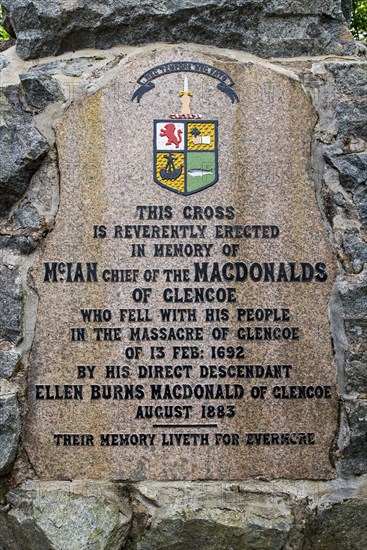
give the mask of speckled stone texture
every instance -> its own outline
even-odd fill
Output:
[[[194,49],[175,47],[141,55],[122,63],[109,84],[69,109],[56,129],[61,178],[60,206],[54,230],[50,234],[30,274],[39,300],[29,380],[29,412],[23,435],[31,465],[41,478],[67,479],[75,477],[121,480],[160,479],[246,479],[251,477],[328,479],[336,475],[328,455],[337,429],[337,405],[336,374],[331,345],[328,308],[335,271],[335,261],[317,202],[310,155],[311,136],[317,119],[310,101],[294,73],[251,58],[243,61],[201,53]],[[171,193],[153,182],[153,121],[179,111],[183,72],[158,78],[155,88],[138,103],[131,101],[138,77],[149,68],[174,60],[207,62],[231,74],[240,103],[234,104],[216,88],[216,82],[204,75],[189,73],[189,85],[193,91],[192,110],[219,121],[219,182],[208,190],[186,197]],[[276,224],[281,231],[277,239],[255,238],[228,240],[239,245],[237,260],[250,264],[257,262],[295,262],[298,272],[300,263],[326,263],[327,280],[289,283],[194,282],[194,261],[227,262],[221,247],[227,241],[214,238],[214,224]],[[206,236],[194,242],[213,244],[209,258],[153,257],[153,243],[187,243],[191,240],[138,239],[148,248],[146,257],[132,258],[131,239],[113,238],[115,224],[156,225],[204,223]],[[163,420],[136,419],[138,405],[192,405],[192,423],[200,422],[203,405],[235,405],[236,417],[215,419],[218,427],[199,430],[208,434],[209,445],[165,446],[163,433],[191,434],[199,429],[156,429],[152,424]],[[159,308],[196,306],[163,302],[162,293],[165,287],[236,287],[237,302],[197,305],[197,322],[162,323]],[[237,341],[236,308],[289,308],[290,321],[256,322],[256,326],[294,326],[300,329],[299,341]],[[238,400],[150,400],[150,384],[243,384],[246,397]],[[199,364],[293,365],[288,379],[199,378]],[[74,262],[78,262],[98,262],[98,283],[45,282],[45,262]],[[186,325],[204,327],[203,341],[166,341],[134,342],[128,339],[130,327],[177,327]],[[246,433],[314,433],[315,445],[246,445]],[[142,384],[146,398],[90,400],[90,384],[107,385]],[[271,392],[276,385],[330,386],[330,399],[276,399]],[[36,384],[83,384],[83,400],[36,400]],[[138,379],[138,365],[194,365],[189,379]],[[147,303],[152,319],[145,322],[119,320],[119,308],[144,308],[132,299],[134,287],[152,287],[152,294]],[[183,216],[185,206],[234,206],[234,220],[187,220]],[[100,434],[154,434],[154,445],[100,446]],[[138,220],[136,205],[171,205],[174,217],[167,220]],[[54,433],[93,434],[94,447],[55,445]],[[137,282],[106,283],[100,278],[104,269],[139,269]],[[243,358],[212,359],[210,346],[244,344]],[[82,319],[81,308],[110,308],[112,321],[87,323]],[[96,342],[94,328],[120,327],[123,339],[112,342]],[[226,306],[231,317],[228,322],[206,323],[203,309]],[[202,354],[200,359],[173,358],[173,345],[197,345]],[[169,268],[189,269],[189,283],[167,283],[162,270]],[[106,379],[105,365],[127,365],[131,376]],[[215,433],[239,435],[239,445],[215,444]],[[95,365],[94,379],[77,379],[77,365]],[[229,327],[229,336],[226,342],[213,340],[212,330],[215,325]],[[150,359],[150,345],[166,346],[165,361]],[[161,270],[156,285],[144,282],[144,271],[153,268]],[[86,342],[71,342],[71,328],[86,328]],[[142,346],[140,360],[129,360],[124,353],[128,346]],[[261,385],[268,387],[264,400],[251,397],[251,387]],[[106,225],[107,239],[93,239],[93,226]],[[253,327],[254,323],[242,321],[242,326]]]
[[[6,474],[10,471],[16,456],[20,432],[20,413],[16,395],[13,394],[5,395],[0,394],[0,475]]]
[[[67,482],[27,482],[9,492],[5,498],[0,496],[0,544],[7,550],[57,550],[64,547],[77,550],[159,550],[163,549],[184,550],[195,548],[206,550],[292,550],[304,548],[308,550],[334,550],[336,541],[341,549],[364,549],[367,539],[365,526],[366,500],[364,496],[365,476],[329,482],[281,481],[271,483],[258,480],[246,482],[147,482],[127,484],[100,482],[91,480]]]
[[[31,178],[41,165],[49,149],[48,143],[44,137],[33,125],[31,114],[24,109],[19,91],[16,86],[6,86],[6,81],[2,80],[1,114],[2,118],[0,126],[1,151],[0,192],[0,217],[8,214],[11,208],[22,196],[29,186]]]
[[[120,540],[126,550],[137,550],[143,546],[155,545],[172,550],[186,550],[194,539],[202,547],[229,549],[235,544],[235,538],[245,540],[249,550],[270,546],[287,550],[336,548],[367,548],[365,525],[367,476],[366,415],[366,279],[364,266],[366,258],[366,237],[365,156],[367,148],[365,128],[367,65],[363,56],[348,57],[287,58],[268,61],[267,69],[290,76],[296,74],[310,98],[317,113],[317,123],[313,131],[311,163],[319,207],[325,217],[338,262],[338,273],[330,306],[330,318],[341,403],[335,442],[330,448],[330,462],[336,466],[338,477],[332,481],[287,480],[228,482],[222,480],[203,482],[177,481],[113,483],[117,496],[111,498],[108,482],[85,480],[83,489],[74,487],[77,482],[46,482],[33,490],[22,485],[25,479],[35,479],[38,475],[24,450],[22,437],[7,437],[2,449],[7,464],[0,476],[0,550],[23,550],[33,544],[38,549],[55,549],[61,539],[76,542],[81,547],[91,545],[97,526],[99,548],[110,544],[108,535],[116,524],[115,510],[127,511],[121,495],[127,496],[133,509],[128,535],[125,528]],[[164,49],[164,45],[154,44],[143,48],[117,47],[110,50],[85,50],[51,58],[22,61],[12,48],[0,55],[0,72],[6,128],[16,130],[19,136],[27,136],[31,126],[51,148],[46,158],[35,163],[24,146],[15,162],[6,165],[8,176],[1,190],[1,205],[9,198],[0,223],[0,251],[3,273],[16,273],[15,281],[9,276],[2,288],[13,304],[7,312],[16,311],[15,324],[4,325],[0,345],[0,388],[9,412],[18,403],[22,419],[28,416],[27,389],[27,366],[33,341],[37,304],[30,267],[42,249],[44,240],[54,224],[59,198],[59,173],[53,128],[69,101],[74,102],[111,81],[134,56]],[[49,103],[43,112],[32,105],[32,94],[27,98],[19,76],[34,71],[50,75],[61,85],[64,100]],[[201,60],[206,53],[234,62],[264,64],[245,53],[191,45],[189,51],[195,50]],[[76,501],[81,511],[77,528],[70,538],[67,526],[76,519],[67,514],[67,505]],[[91,502],[108,510],[108,519],[86,521]],[[16,423],[3,414],[1,429],[13,434]],[[12,182],[18,177],[20,162],[26,166],[21,188],[15,189]],[[53,382],[58,381],[59,359],[48,367],[54,373]],[[69,402],[64,408],[63,419],[74,413]],[[166,80],[160,79],[155,93],[161,94]],[[73,246],[67,241],[64,246],[73,259]],[[134,90],[137,75],[132,75],[128,85]],[[176,94],[172,92],[172,105],[179,106]],[[181,452],[185,459],[191,451],[186,446]],[[70,367],[70,381],[75,380],[75,370]],[[159,117],[168,115],[163,107]],[[361,43],[357,48],[362,55],[363,47]],[[116,92],[115,99],[126,93]],[[54,494],[46,498],[46,491]],[[121,256],[116,254],[116,265]]]
[[[17,51],[22,58],[29,59],[92,47],[104,49],[119,44],[137,44],[161,41],[176,43],[181,42],[190,42],[242,49],[264,56],[314,55],[355,51],[355,45],[345,23],[342,8],[348,20],[350,12],[346,1],[334,0],[270,0],[207,0],[203,1],[191,0],[156,2],[149,0],[99,0],[91,3],[83,0],[40,0],[36,2],[29,0],[2,0],[6,28],[17,38]]]
[[[21,326],[22,296],[19,269],[8,267],[4,265],[0,265],[0,280],[1,286],[0,295],[1,299],[0,310],[0,339],[10,342],[17,343],[21,342]]]
[[[69,484],[36,486],[29,484],[17,490],[10,492],[8,496],[9,505],[5,514],[0,512],[0,541],[5,543],[7,549],[14,550],[62,550],[66,547],[70,550],[119,550],[123,547],[130,526],[131,512],[128,501],[108,486],[100,487],[98,492]]]
[[[15,370],[19,364],[21,355],[12,349],[5,349],[0,351],[0,377],[5,379],[9,378],[13,375]]]

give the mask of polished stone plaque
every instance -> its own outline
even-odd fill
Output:
[[[193,48],[167,46],[155,52],[123,60],[113,79],[96,92],[71,106],[56,129],[61,179],[60,205],[56,223],[30,273],[39,299],[29,374],[29,409],[25,437],[28,455],[37,474],[44,479],[90,478],[120,480],[291,478],[329,479],[335,475],[328,456],[337,427],[337,391],[328,313],[335,268],[331,244],[318,206],[315,175],[312,169],[311,136],[317,119],[309,99],[295,75],[261,60],[200,55]]]

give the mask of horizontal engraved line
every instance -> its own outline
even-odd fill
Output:
[[[218,424],[153,424],[153,428],[203,428],[218,427]]]

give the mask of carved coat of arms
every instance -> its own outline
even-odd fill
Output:
[[[201,115],[191,114],[190,105],[192,94],[189,90],[187,77],[185,77],[184,90],[180,92],[181,104],[181,112],[171,115],[167,120],[154,120],[154,179],[156,183],[174,192],[184,195],[189,195],[200,191],[215,184],[218,180],[218,121],[203,119]]]
[[[156,183],[166,189],[186,196],[203,190],[215,184],[218,180],[218,120],[205,119],[199,114],[192,114],[190,105],[193,94],[189,89],[187,76],[185,76],[183,89],[180,93],[181,105],[181,112],[169,115],[168,119],[154,120],[154,129],[153,176]],[[134,92],[132,99],[140,103],[142,97],[147,93],[155,89],[155,80],[159,77],[178,72],[185,72],[198,73],[218,80],[217,88],[227,96],[233,104],[240,101],[233,87],[234,83],[232,78],[222,70],[204,63],[189,61],[177,61],[163,64],[150,69],[140,76],[138,80],[139,87]]]

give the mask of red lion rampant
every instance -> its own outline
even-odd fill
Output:
[[[167,146],[174,144],[176,149],[180,147],[179,146],[182,141],[182,133],[183,133],[181,129],[177,130],[177,136],[176,133],[176,125],[173,123],[168,123],[161,129],[160,134],[161,137],[167,137],[166,147]]]

